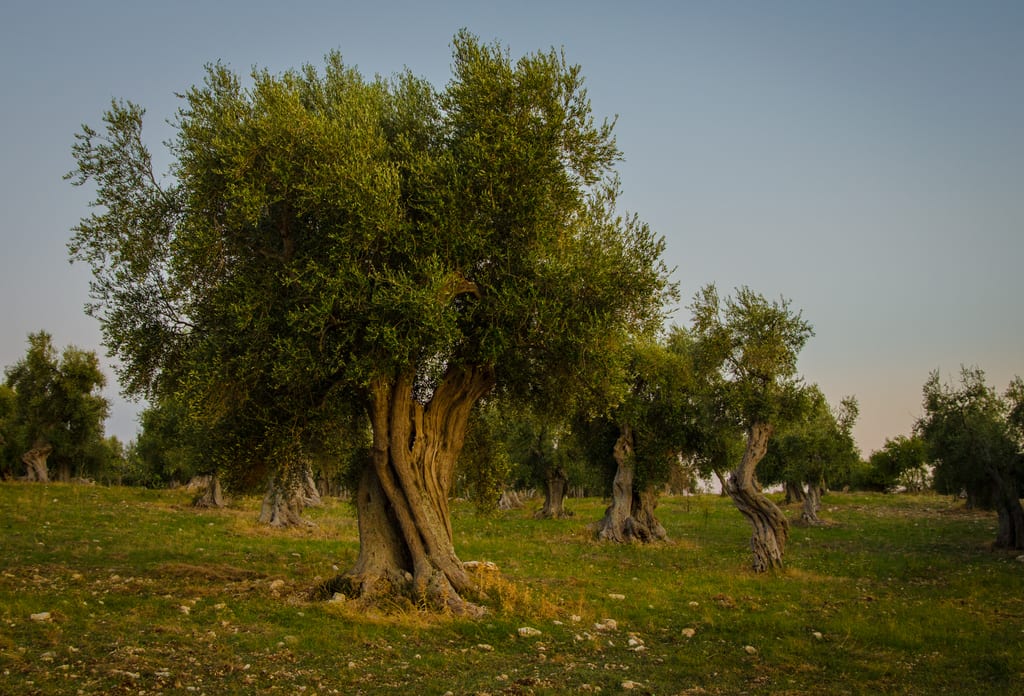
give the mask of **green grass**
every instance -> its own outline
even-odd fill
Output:
[[[240,499],[223,511],[196,511],[184,492],[2,482],[0,489],[0,694],[439,694],[624,693],[685,694],[1006,694],[1024,683],[1024,563],[988,547],[995,534],[994,516],[966,511],[946,498],[834,494],[825,497],[825,528],[792,527],[785,571],[761,576],[749,572],[748,526],[728,501],[714,496],[663,499],[658,512],[673,542],[650,547],[597,544],[586,527],[604,512],[600,500],[569,501],[573,519],[535,522],[527,509],[485,518],[459,502],[452,513],[458,551],[464,560],[493,560],[501,573],[480,576],[490,598],[488,616],[474,621],[409,611],[363,615],[341,603],[313,603],[305,598],[314,584],[352,565],[357,552],[356,526],[350,506],[334,501],[308,513],[316,528],[273,533],[256,525],[257,499]],[[594,624],[615,618],[617,629],[599,632]],[[538,637],[520,637],[519,627],[541,630]],[[49,611],[48,622],[30,618]]]

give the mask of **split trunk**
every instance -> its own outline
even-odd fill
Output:
[[[565,509],[564,504],[568,489],[568,478],[564,470],[560,467],[553,467],[547,471],[545,479],[545,499],[543,508],[536,513],[535,518],[540,519],[558,519],[569,517],[573,514]]]
[[[487,368],[450,368],[425,405],[414,399],[414,373],[408,372],[392,382],[380,378],[370,385],[370,414],[373,433],[373,463],[362,473],[356,498],[361,549],[354,568],[345,576],[329,583],[331,589],[372,601],[384,596],[404,596],[412,601],[459,614],[477,615],[483,611],[466,598],[477,590],[454,548],[448,503],[455,465],[464,442],[469,415],[475,403],[494,385],[493,371]]]
[[[34,447],[23,454],[21,459],[27,468],[26,480],[41,482],[49,482],[49,475],[47,465],[47,460],[53,449],[52,445],[45,443],[37,443]]]
[[[623,425],[613,450],[617,467],[612,489],[612,501],[598,527],[597,535],[599,539],[622,543],[630,541],[648,542],[666,540],[668,534],[654,513],[657,502],[657,492],[651,485],[639,491],[634,490],[635,471],[634,466],[634,440],[631,428]]]

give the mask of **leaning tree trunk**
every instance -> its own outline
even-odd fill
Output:
[[[21,459],[27,468],[26,480],[41,482],[49,482],[49,475],[47,465],[47,460],[53,449],[52,445],[37,443],[34,447],[23,454]]]
[[[565,472],[561,467],[556,466],[548,469],[545,479],[545,499],[543,507],[535,515],[535,519],[559,519],[572,516],[571,512],[565,510],[564,504],[568,487],[568,478]]]
[[[330,585],[371,602],[383,594],[399,594],[426,605],[460,614],[479,615],[483,610],[465,598],[476,591],[476,586],[455,552],[449,510],[449,498],[455,465],[464,442],[470,412],[477,401],[492,388],[495,379],[491,368],[449,368],[426,405],[417,402],[413,395],[414,373],[410,370],[391,383],[380,377],[370,385],[370,412],[373,435],[372,465],[361,476],[357,498],[360,551],[354,569]]]
[[[756,422],[748,428],[746,448],[738,468],[730,474],[726,490],[741,513],[746,517],[753,527],[751,546],[754,556],[753,569],[757,572],[763,572],[773,568],[781,567],[785,544],[788,534],[788,523],[780,509],[765,496],[756,483],[754,477],[756,466],[766,453],[772,427],[767,423]]]
[[[803,502],[801,516],[801,521],[809,525],[818,526],[823,524],[817,514],[820,507],[820,503],[823,490],[823,485],[820,483],[808,483],[803,498]]]

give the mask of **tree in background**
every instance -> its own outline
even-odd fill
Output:
[[[454,41],[453,77],[443,92],[408,74],[369,82],[332,54],[322,75],[311,67],[277,76],[255,70],[250,88],[222,65],[211,66],[204,84],[188,90],[178,117],[171,182],[158,180],[141,137],[142,109],[115,102],[105,116],[105,132],[84,128],[75,147],[75,183],[96,183],[98,212],[82,221],[69,248],[94,268],[92,313],[100,319],[107,346],[122,359],[124,384],[134,393],[182,392],[209,430],[233,437],[210,454],[238,468],[269,465],[277,476],[294,479],[357,403],[372,432],[371,460],[356,474],[360,552],[353,571],[333,584],[351,597],[396,593],[461,612],[477,610],[464,597],[475,585],[454,550],[448,499],[473,406],[495,388],[524,402],[553,401],[598,376],[611,380],[622,371],[609,347],[660,326],[665,300],[674,295],[661,259],[664,243],[635,218],[616,213],[618,187],[613,168],[619,158],[610,123],[595,125],[579,69],[553,50],[512,61],[506,51],[463,32]]]
[[[597,538],[620,542],[665,540],[668,534],[655,515],[659,491],[669,479],[672,469],[680,467],[680,459],[695,454],[697,447],[697,400],[695,396],[691,344],[678,329],[665,341],[634,344],[631,350],[630,370],[631,380],[629,392],[607,417],[597,419],[588,424],[591,458],[615,466],[611,487],[611,502],[598,526]]]
[[[848,478],[850,472],[861,460],[853,438],[852,429],[859,411],[856,398],[845,397],[836,411],[830,407],[824,395],[815,384],[805,390],[805,404],[795,418],[781,425],[770,438],[767,451],[759,467],[759,479],[763,484],[783,483],[789,491],[799,492],[798,500],[803,503],[801,518],[806,524],[817,525],[821,523],[817,514],[822,496],[831,480]]]
[[[939,492],[955,494],[965,491],[970,505],[997,510],[998,528],[995,546],[1001,548],[1024,549],[1024,513],[1020,501],[1024,488],[1024,460],[1022,456],[1021,413],[1024,408],[1024,389],[1019,378],[1015,378],[1003,398],[986,384],[983,370],[963,367],[959,386],[942,384],[938,371],[931,373],[923,388],[924,416],[916,423],[915,430],[926,443],[929,458],[934,464],[934,483]]]
[[[99,393],[106,382],[95,353],[68,346],[59,356],[49,333],[42,331],[28,335],[29,346],[25,357],[5,370],[8,402],[12,393],[14,402],[6,407],[11,411],[6,420],[9,439],[26,466],[28,479],[43,482],[50,481],[49,466],[54,466],[58,480],[66,481],[98,471],[110,451],[103,445],[104,433],[103,425],[109,410],[108,401]]]
[[[701,344],[702,355],[716,357],[721,370],[701,372],[713,383],[705,388],[708,393],[717,393],[723,410],[730,411],[745,431],[746,445],[741,460],[728,477],[726,490],[753,528],[751,545],[754,556],[753,569],[758,572],[781,566],[789,523],[777,506],[762,493],[755,477],[756,467],[766,453],[775,425],[786,422],[799,411],[803,388],[796,372],[797,355],[814,332],[799,312],[794,313],[785,299],[771,302],[746,287],[737,289],[735,296],[721,300],[714,285],[708,285],[698,293],[691,306],[694,336]]]
[[[892,490],[900,486],[909,491],[915,492],[923,490],[929,486],[928,457],[927,443],[917,434],[909,437],[901,435],[894,438],[887,438],[881,449],[874,452],[869,456],[866,486],[876,490]]]

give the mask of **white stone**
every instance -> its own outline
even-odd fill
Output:
[[[611,599],[616,600],[622,600],[626,599],[624,594],[615,593],[611,593],[607,596]]]
[[[518,629],[518,635],[522,637],[536,637],[541,635],[541,631],[537,629],[530,627],[522,627]]]
[[[758,651],[755,647],[748,645],[743,647],[745,648],[744,649],[747,654],[752,655],[756,655]]]
[[[50,621],[52,617],[50,612],[41,612],[39,613],[34,613],[30,615],[30,620],[38,622],[45,622]]]
[[[696,631],[693,627],[689,627],[682,629],[682,635],[687,638],[694,638]]]

